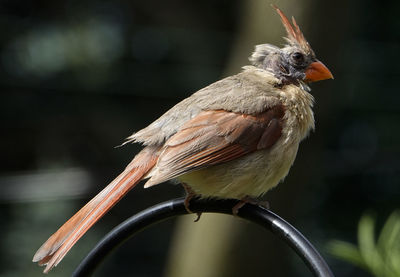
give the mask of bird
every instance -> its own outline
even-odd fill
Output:
[[[310,92],[309,83],[333,78],[332,73],[317,57],[293,17],[291,22],[278,7],[274,6],[288,35],[284,38],[287,43],[281,47],[268,44],[257,45],[249,58],[250,65],[244,66],[239,74],[227,77],[199,90],[177,104],[148,126],[128,137],[125,143],[141,143],[144,147],[118,176],[56,231],[35,253],[33,261],[45,267],[44,274],[56,267],[77,241],[106,213],[125,195],[142,180],[146,180],[144,187],[148,188],[169,180],[174,180],[182,184],[187,192],[185,204],[190,212],[189,202],[192,197],[208,198],[237,199],[245,203],[260,197],[284,179],[295,160],[300,142],[315,128],[313,110],[314,99]]]

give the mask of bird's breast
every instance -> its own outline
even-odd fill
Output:
[[[274,146],[269,149],[260,150],[237,159],[220,165],[212,166],[185,174],[179,177],[178,180],[187,184],[193,189],[195,193],[205,197],[213,197],[241,199],[247,196],[258,197],[277,185],[287,174],[295,158],[298,148],[298,144],[291,145],[283,144],[284,138],[280,138]]]
[[[282,119],[282,127],[281,137],[269,148],[256,151],[229,162],[190,172],[179,177],[178,180],[191,186],[195,193],[205,197],[213,197],[241,199],[247,196],[258,197],[277,185],[288,173],[295,159],[300,141],[306,137],[310,130],[314,128],[314,119],[312,109],[313,100],[312,95],[294,86],[288,88],[281,97],[281,102],[285,107],[285,113]]]

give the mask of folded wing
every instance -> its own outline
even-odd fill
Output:
[[[146,184],[145,188],[179,176],[185,173],[202,168],[227,162],[261,149],[266,149],[270,147],[280,138],[282,130],[282,119],[284,115],[284,107],[281,105],[277,105],[257,115],[248,115],[221,110],[203,111],[191,120],[186,123],[179,131],[168,140],[162,150],[156,165],[150,175],[151,177]]]

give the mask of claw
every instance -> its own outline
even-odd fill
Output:
[[[183,188],[184,188],[186,193],[186,197],[184,201],[184,205],[187,212],[190,213],[194,213],[194,212],[190,210],[189,205],[190,207],[190,201],[192,198],[197,196],[193,190],[192,191],[191,187],[184,183],[182,183]],[[202,214],[201,212],[197,212],[197,217],[194,221],[194,222],[198,222],[199,221]]]
[[[243,197],[232,209],[232,214],[235,216],[237,216],[240,208],[241,208],[246,204],[248,203],[260,206],[265,208],[268,209],[270,208],[269,202],[267,201],[261,201],[257,199],[253,198],[249,196],[245,196],[247,197]]]

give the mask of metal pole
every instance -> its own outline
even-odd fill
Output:
[[[187,214],[184,204],[184,198],[172,200],[158,204],[135,215],[120,224],[112,230],[95,246],[78,266],[72,275],[75,277],[90,276],[102,261],[110,252],[132,236],[152,225],[173,217]],[[239,211],[237,216],[257,224],[261,226],[275,234],[288,244],[302,259],[315,276],[324,277],[332,277],[334,276],[329,267],[322,257],[309,241],[296,229],[287,222],[272,212],[262,207],[252,204],[245,204]],[[209,199],[205,200],[193,199],[190,202],[190,209],[194,212],[207,212],[227,214],[232,215],[232,209],[239,201],[231,199],[223,200]]]

